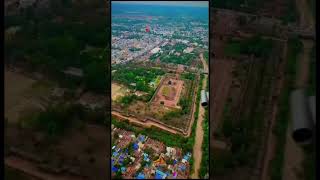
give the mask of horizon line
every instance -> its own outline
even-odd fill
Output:
[[[193,7],[208,8],[209,2],[210,1],[111,1],[111,3],[118,4],[136,5],[151,5],[168,6],[172,6],[189,7]]]

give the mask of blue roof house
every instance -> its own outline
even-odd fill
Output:
[[[140,172],[136,178],[139,179],[145,179],[145,175],[144,174]]]
[[[167,174],[159,170],[156,170],[155,179],[165,179],[166,178]]]

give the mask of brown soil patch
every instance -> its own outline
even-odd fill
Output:
[[[32,130],[19,128],[13,125],[11,125],[6,128],[5,145],[7,149],[14,148],[36,157],[38,161],[22,158],[31,162],[26,164],[32,163],[38,165],[36,166],[43,165],[56,169],[66,169],[65,172],[71,172],[75,175],[91,179],[102,180],[108,176],[107,170],[110,169],[107,157],[109,151],[107,151],[110,138],[109,138],[105,127],[102,127],[94,125],[86,125],[81,129],[76,128],[69,132],[59,139],[53,141],[47,138],[40,133],[38,133]],[[30,164],[25,166],[25,162],[15,162],[19,160],[15,160],[12,162],[25,171],[30,171],[30,167],[34,171]],[[34,172],[37,174],[43,172]],[[6,159],[11,156],[7,156]],[[24,164],[20,166],[20,163]]]
[[[175,108],[180,108],[178,105],[184,82],[184,81],[177,79],[175,79],[171,77],[166,77],[168,78],[164,79],[161,85],[161,87],[159,87],[159,90],[155,96],[153,103],[156,104],[160,105],[162,104],[165,106]]]
[[[210,92],[212,95],[212,99],[210,102],[210,111],[211,115],[210,115],[212,124],[213,126],[213,132],[218,127],[221,119],[222,119],[222,115],[224,108],[224,106],[228,96],[230,85],[231,87],[233,77],[232,75],[232,71],[235,64],[235,62],[234,61],[215,59],[217,60],[212,61],[211,64],[211,68],[213,73],[210,74],[211,78],[211,87]]]
[[[112,83],[111,91],[112,93],[112,101],[114,101],[118,99],[120,97],[125,96],[126,92],[127,92],[127,88],[124,87],[118,84],[114,83]]]
[[[41,83],[41,82],[31,79],[17,72],[13,72],[6,69],[5,72],[5,116],[9,121],[11,123],[17,122],[20,113],[27,110],[36,109],[42,109],[45,102],[43,100],[49,97],[50,91],[50,87]]]
[[[52,174],[44,172],[38,170],[38,168],[36,164],[26,160],[14,156],[10,156],[10,157],[5,158],[5,164],[10,167],[23,172],[24,173],[30,176],[30,179],[37,180],[41,179],[52,180],[80,180],[84,178],[74,177],[70,175]]]
[[[313,42],[304,40],[303,43],[303,52],[299,55],[298,66],[297,74],[296,87],[300,88],[304,88],[307,87],[308,83],[309,74],[309,70],[310,62],[309,64],[310,58],[310,53],[313,46]]]

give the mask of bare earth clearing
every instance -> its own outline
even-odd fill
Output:
[[[40,162],[32,160],[26,156],[21,157],[21,155],[14,153],[5,157],[5,164],[11,168],[20,170],[32,176],[38,177],[42,179],[78,179],[80,180],[86,177],[91,177],[88,179],[104,179],[107,177],[106,170],[109,165],[106,161],[106,159],[100,157],[107,157],[107,146],[109,139],[106,132],[106,128],[94,125],[85,125],[80,132],[79,129],[75,129],[64,136],[64,138],[58,142],[51,143],[39,133],[35,133],[34,131],[26,129],[20,129],[14,126],[8,126],[5,139],[7,142],[7,148],[13,148],[37,158]],[[75,175],[71,175],[65,171],[62,172],[58,175],[49,171],[45,172],[39,169],[39,165],[44,165],[54,169],[65,168],[75,173]],[[21,141],[17,141],[18,138]]]
[[[50,87],[47,87],[47,85],[42,85],[41,82],[31,79],[17,72],[13,72],[6,69],[5,72],[5,116],[9,121],[11,123],[17,122],[20,113],[27,110],[36,109],[43,109],[43,97],[47,96],[50,92]]]
[[[116,100],[120,97],[124,96],[126,92],[127,89],[124,87],[118,84],[114,83],[112,83],[112,89],[111,87],[112,91],[112,101]]]
[[[235,64],[235,62],[230,60],[222,60],[216,59],[211,63],[212,65],[213,72],[215,72],[210,75],[211,76],[211,80],[212,86],[211,84],[212,100],[213,98],[210,108],[211,116],[211,126],[213,127],[213,131],[210,132],[214,132],[219,125],[224,108],[225,103],[227,99],[229,91],[232,81],[232,70]]]

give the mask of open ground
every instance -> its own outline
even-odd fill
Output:
[[[6,68],[5,73],[5,116],[11,124],[17,122],[19,118],[19,114],[28,111],[43,109],[46,102],[46,100],[50,93],[50,90],[52,90],[52,86],[50,84],[41,82],[30,78],[16,71],[10,69],[10,70]]]
[[[116,100],[121,97],[125,96],[126,92],[127,94],[127,89],[123,86],[120,85],[116,83],[112,83],[112,89],[111,87],[112,91],[112,99],[113,101]]]

